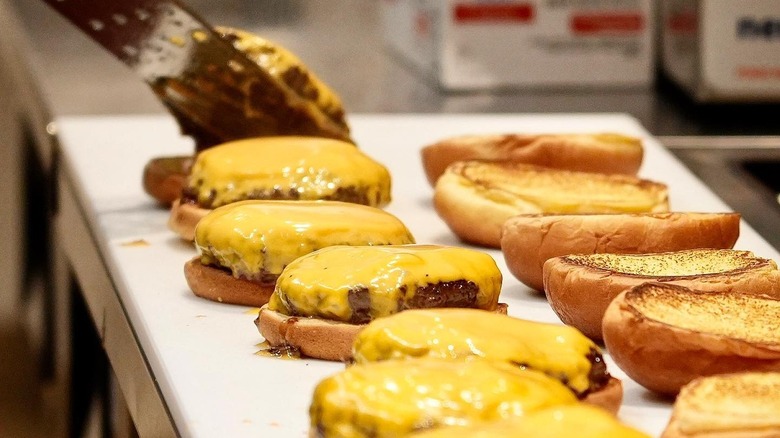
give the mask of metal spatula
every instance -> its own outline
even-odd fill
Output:
[[[293,134],[322,136],[348,140],[349,134],[346,125],[325,115],[311,102],[299,96],[283,82],[275,78],[222,38],[198,15],[178,0],[43,0],[136,72],[155,92],[178,121],[184,134],[190,135],[195,139],[199,149],[230,140],[255,136]]]

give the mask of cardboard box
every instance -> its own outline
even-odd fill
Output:
[[[382,18],[386,43],[413,65],[430,76],[445,89],[459,90],[516,87],[618,87],[651,85],[653,76],[653,0],[491,0],[382,0]]]
[[[698,101],[780,101],[780,0],[669,0],[663,2],[661,10],[662,36],[662,65],[667,74]]]

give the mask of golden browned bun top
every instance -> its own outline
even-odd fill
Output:
[[[673,416],[679,430],[686,434],[711,433],[733,431],[740,431],[744,433],[751,431],[761,431],[770,428],[780,428],[780,372],[751,372],[715,376],[700,378],[685,386],[681,391],[675,403]]]
[[[611,253],[563,256],[563,260],[567,263],[607,271],[637,276],[658,277],[672,277],[703,276],[715,274],[734,273],[765,267],[777,269],[776,265],[772,260],[756,257],[753,252],[727,249],[695,249],[672,252],[647,254],[609,254]]]
[[[443,427],[411,435],[414,438],[573,438],[650,438],[646,434],[620,423],[614,416],[602,409],[583,403],[549,408],[531,413],[521,418],[512,418],[462,427]]]
[[[681,286],[653,283],[645,283],[626,292],[624,299],[627,306],[634,312],[641,317],[686,330],[726,337],[751,343],[762,344],[775,348],[780,347],[780,301],[766,297],[735,293],[703,292],[695,291]]]
[[[332,201],[243,201],[217,208],[201,219],[196,228],[195,241],[203,264],[225,267],[237,277],[259,280],[270,274],[276,276],[293,260],[318,249],[334,245],[378,245],[415,243],[411,233],[398,218],[380,209],[356,204]]]
[[[183,196],[185,201],[195,202],[202,208],[214,208],[234,202],[250,199],[318,200],[336,200],[380,207],[390,202],[391,180],[388,170],[349,143],[332,139],[296,136],[275,136],[254,138],[230,142],[208,149],[198,154],[191,170]]]
[[[454,361],[444,359],[421,358],[405,361],[391,361],[355,365],[320,382],[315,389],[310,410],[311,428],[315,436],[326,438],[375,438],[403,436],[414,431],[449,425],[467,425],[479,422],[521,416],[544,408],[577,402],[575,395],[558,381],[536,371],[524,370],[512,364],[484,360]]]
[[[616,212],[650,212],[665,211],[668,207],[668,195],[666,185],[625,175],[609,175],[561,170],[510,162],[493,162],[473,160],[453,163],[444,174],[458,175],[461,184],[474,186],[483,192],[485,196],[497,202],[510,204],[520,202],[532,204],[538,207],[537,211],[555,213]]]
[[[356,338],[353,348],[353,359],[359,363],[412,358],[422,356],[456,359],[479,357],[519,364],[557,378],[581,396],[606,384],[609,378],[599,347],[577,330],[568,326],[535,322],[473,309],[428,309],[424,310],[409,310],[371,322]]]
[[[289,264],[281,274],[269,303],[269,309],[291,316],[308,316],[358,324],[364,324],[375,318],[391,315],[407,308],[466,307],[492,310],[496,308],[501,287],[502,275],[493,258],[485,253],[465,248],[428,245],[391,245],[387,246],[331,246],[297,259]]]

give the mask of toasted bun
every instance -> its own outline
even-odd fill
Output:
[[[780,436],[780,396],[780,373],[764,372],[762,373],[740,373],[699,378],[683,387],[675,402],[671,419],[661,438],[766,438]]]
[[[234,277],[229,271],[202,264],[198,256],[185,263],[184,272],[187,283],[195,295],[211,300],[226,303],[258,307],[265,305],[268,301],[274,289],[274,284],[263,285],[244,279]]]
[[[168,227],[179,235],[183,240],[192,241],[195,239],[195,229],[198,222],[212,210],[203,208],[191,203],[182,203],[180,199],[176,199],[171,206],[171,213],[168,220]]]
[[[494,161],[514,161],[554,168],[587,172],[623,174],[635,175],[641,165],[643,156],[643,147],[640,139],[617,134],[606,134],[483,135],[472,135],[449,138],[423,148],[421,152],[423,165],[428,180],[433,186],[449,165],[457,161],[463,161],[476,159]]]
[[[150,160],[145,167],[143,173],[143,187],[146,193],[153,197],[158,203],[166,207],[171,205],[174,201],[180,197],[183,187],[185,186],[188,173],[193,161],[193,157],[189,156],[176,156],[174,157],[161,157]]]
[[[434,205],[438,214],[463,241],[499,248],[502,225],[508,219],[519,214],[536,213],[615,213],[668,212],[668,196],[666,185],[623,175],[609,175],[559,170],[508,162],[465,161],[452,164],[437,182],[434,195]]]
[[[724,249],[733,247],[739,235],[740,217],[739,213],[647,213],[643,214],[580,215],[540,214],[519,215],[507,220],[502,229],[501,246],[508,268],[515,277],[531,288],[543,291],[543,265],[550,258],[572,254],[615,253],[624,254],[656,253],[701,248]]]
[[[352,346],[356,336],[367,324],[352,324],[316,318],[289,316],[270,310],[266,307],[262,307],[255,323],[260,333],[272,347],[289,346],[296,348],[304,356],[326,360],[337,361],[347,361],[352,359]],[[494,312],[503,314],[507,313],[507,305],[500,302]]]
[[[780,274],[774,261],[757,257],[748,251],[704,249],[664,253],[627,255],[612,254],[574,255],[553,258],[544,263],[544,290],[553,309],[564,323],[574,326],[593,339],[602,339],[601,330],[602,319],[609,303],[623,291],[646,282],[655,282],[680,285],[704,291],[767,295],[780,298]]]
[[[592,405],[600,407],[613,414],[613,415],[617,415],[623,400],[623,389],[622,382],[618,379],[614,377],[610,377],[610,379],[606,385],[598,390],[586,395],[582,402]]]
[[[621,293],[609,306],[604,316],[604,341],[615,363],[631,378],[644,387],[660,393],[674,395],[685,385],[698,377],[745,371],[780,371],[780,331],[777,326],[780,319],[780,301],[773,298],[731,293],[695,291],[684,287],[667,284],[647,283]]]

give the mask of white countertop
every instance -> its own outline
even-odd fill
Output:
[[[159,208],[141,189],[141,169],[151,157],[192,153],[191,143],[179,136],[173,120],[165,116],[63,118],[58,121],[65,171],[69,173],[133,329],[149,363],[180,435],[208,437],[221,436],[306,437],[308,429],[308,408],[313,388],[320,379],[344,368],[342,364],[311,360],[288,361],[254,355],[262,339],[253,323],[257,311],[244,307],[216,303],[193,296],[183,278],[183,264],[196,253],[166,228],[168,212]],[[728,211],[727,207],[633,119],[623,115],[560,115],[355,115],[350,118],[355,140],[365,152],[388,167],[393,177],[393,201],[387,209],[403,220],[420,243],[461,245],[435,213],[431,204],[432,190],[423,176],[418,148],[443,138],[461,134],[519,132],[588,132],[611,131],[645,137],[646,155],[640,176],[669,184],[671,208],[680,211]],[[671,406],[629,380],[607,357],[611,373],[624,380],[625,398],[620,417],[625,421],[657,437],[667,422]],[[495,259],[505,276],[501,301],[509,304],[509,314],[538,321],[559,322],[543,297],[520,284],[507,269],[500,251],[487,250]],[[752,250],[759,256],[778,259],[778,253],[744,223],[736,248]]]

